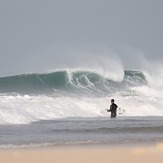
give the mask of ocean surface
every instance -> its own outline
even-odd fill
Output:
[[[20,125],[6,125],[0,126],[0,148],[22,148],[45,147],[53,147],[63,145],[61,146],[74,145],[118,145],[143,144],[141,143],[148,144],[152,144],[157,143],[163,140],[163,117],[119,117],[116,119],[112,119],[106,118],[100,117],[102,118],[67,118],[55,120],[50,120],[35,122],[30,124]]]
[[[84,69],[66,69],[64,70],[58,70],[48,73],[40,74],[38,73],[24,74],[14,76],[0,77],[0,148],[28,147],[64,145],[112,144],[145,143],[163,141],[163,98],[162,75],[157,76],[147,72],[132,70],[127,70],[122,73],[117,74],[109,73],[105,73],[101,71],[95,71]],[[106,110],[110,105],[110,101],[113,97],[115,99],[115,103],[119,106],[118,111],[118,116],[114,119],[110,119],[110,113],[106,112]]]

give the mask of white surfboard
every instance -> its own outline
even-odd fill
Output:
[[[118,108],[117,111],[117,116],[125,116],[125,110],[120,108]],[[110,116],[111,112],[106,111],[109,109],[104,109],[99,112],[104,116]]]

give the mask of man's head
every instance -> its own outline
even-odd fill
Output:
[[[114,103],[114,99],[111,99],[111,103],[113,104]]]

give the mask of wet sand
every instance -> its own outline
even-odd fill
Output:
[[[123,147],[125,146],[117,147],[108,147],[104,146],[88,147],[83,146],[77,147],[62,147],[44,148],[22,149],[8,149],[0,150],[0,162],[5,163],[52,163],[56,162],[61,163],[68,163],[66,162],[75,163],[82,163],[86,162],[91,163],[106,163],[110,162],[119,163],[139,163],[137,162],[146,163],[162,163],[163,161],[163,143],[160,143],[156,145],[146,146],[133,146]]]

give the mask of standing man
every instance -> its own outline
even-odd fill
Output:
[[[110,110],[107,110],[107,112],[111,112],[111,118],[116,118],[117,112],[117,108],[118,106],[114,103],[114,99],[111,99],[111,101]]]

